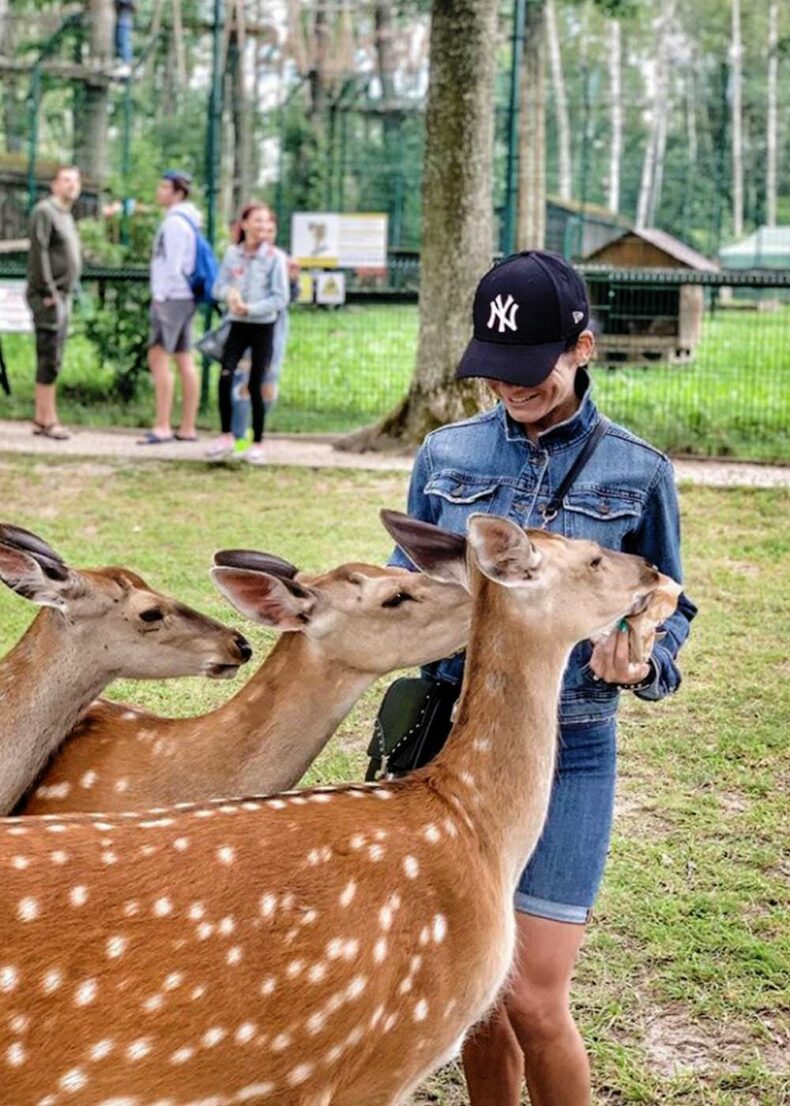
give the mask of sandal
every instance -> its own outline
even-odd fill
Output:
[[[175,440],[173,435],[165,436],[159,435],[153,430],[147,432],[141,439],[137,439],[136,445],[154,445],[170,443]]]
[[[197,442],[200,438],[196,435],[184,435],[176,431],[173,436],[176,441],[182,442],[186,442],[190,443]]]
[[[55,440],[62,441],[70,439],[71,435],[63,426],[58,423],[44,424],[33,419],[33,435],[46,437]]]

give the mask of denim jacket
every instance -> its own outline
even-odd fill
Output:
[[[229,311],[228,316],[232,321],[264,324],[274,322],[289,302],[289,285],[285,253],[272,245],[262,244],[254,254],[248,254],[242,244],[229,246],[224,256],[220,270],[212,290],[213,297],[218,301],[225,300],[231,287],[238,289],[248,307],[248,315],[237,315]]]
[[[576,386],[582,403],[571,418],[542,432],[535,444],[507,414],[502,404],[474,418],[440,428],[427,436],[415,460],[408,500],[408,514],[464,534],[468,515],[476,511],[506,516],[523,526],[539,527],[544,523],[541,513],[601,417],[590,395],[590,379],[584,370],[578,371]],[[679,514],[671,464],[665,456],[618,425],[612,423],[564,499],[561,509],[547,528],[571,538],[590,538],[605,547],[642,555],[664,573],[681,582]],[[618,709],[619,687],[593,680],[588,664],[593,646],[588,640],[574,647],[565,674],[560,703],[560,722],[598,721],[612,718]],[[676,612],[662,625],[666,635],[655,644],[651,659],[652,682],[634,693],[644,700],[657,700],[678,689],[682,679],[674,660],[687,635],[697,607],[682,593]],[[464,657],[456,656],[429,667],[430,672],[453,683],[461,680]],[[397,549],[390,563],[413,567],[401,551]]]

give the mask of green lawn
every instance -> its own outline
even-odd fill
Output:
[[[790,534],[786,492],[683,488],[682,493],[688,590],[702,609],[682,661],[686,680],[678,696],[660,704],[627,703],[622,719],[619,812],[605,884],[574,987],[574,1005],[593,1059],[597,1106],[786,1106],[790,1092],[788,1036],[788,948],[787,819],[790,604],[786,583]],[[379,507],[403,504],[406,475],[272,468],[263,472],[153,463],[44,462],[0,454],[2,517],[36,530],[76,564],[123,563],[140,571],[151,583],[229,622],[242,623],[211,586],[207,572],[212,550],[225,544],[274,551],[311,570],[353,559],[382,561],[390,544],[376,518]],[[382,684],[364,698],[309,774],[310,780],[358,779]],[[229,685],[196,680],[116,685],[114,694],[173,715],[204,711],[230,693]],[[31,605],[2,588],[0,595],[0,655],[16,641],[31,617]],[[465,1102],[456,1067],[439,1073],[418,1097],[418,1102],[460,1106]],[[267,649],[272,637],[247,623],[243,626],[258,651]]]
[[[790,461],[790,305],[771,312],[725,310],[704,319],[703,337],[692,364],[595,370],[597,393],[603,410],[661,448],[674,452],[693,452],[758,460]],[[418,324],[416,305],[354,305],[335,311],[296,309],[292,315],[292,338],[282,384],[282,398],[270,422],[270,429],[291,432],[350,430],[373,420],[391,408],[405,392],[413,370]],[[66,422],[100,425],[115,424],[141,426],[151,421],[152,399],[149,380],[144,374],[136,400],[124,406],[111,397],[113,367],[97,365],[94,348],[79,334],[69,344],[61,391],[61,411]],[[0,393],[0,416],[29,417],[32,392],[32,338],[9,334],[2,338],[15,393],[10,400]],[[202,421],[206,428],[217,426],[212,376],[211,401]]]

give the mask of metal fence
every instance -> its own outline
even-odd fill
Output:
[[[673,452],[790,462],[790,272],[695,273],[684,270],[616,270],[583,268],[589,288],[599,352],[592,369],[598,403],[608,414],[660,448]],[[272,429],[295,431],[342,431],[372,421],[393,407],[405,392],[414,369],[418,326],[419,263],[402,257],[393,261],[388,272],[350,280],[346,305],[336,308],[296,305],[291,309],[291,332],[279,403],[271,421]],[[94,312],[117,321],[119,338],[116,370],[129,372],[130,364],[123,364],[123,334],[143,336],[147,326],[142,288],[129,288],[148,279],[143,270],[88,269],[85,280]],[[148,377],[143,371],[137,385],[148,405]],[[145,342],[128,343],[129,356],[139,359]],[[69,360],[60,387],[69,394]],[[80,379],[82,401],[87,391],[84,367]],[[0,276],[20,276],[7,265]]]

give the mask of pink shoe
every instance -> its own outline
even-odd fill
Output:
[[[241,455],[243,460],[249,464],[258,466],[266,464],[266,459],[263,448],[260,444],[253,444]]]
[[[205,451],[205,456],[210,459],[215,460],[221,460],[231,456],[234,452],[234,439],[232,435],[228,434],[222,434],[217,437]]]

